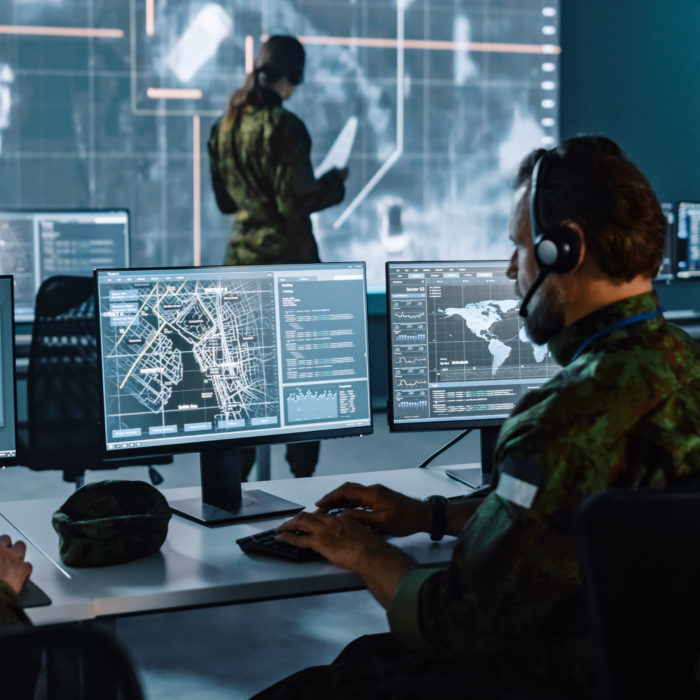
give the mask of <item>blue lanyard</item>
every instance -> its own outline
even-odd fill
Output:
[[[599,339],[619,329],[648,320],[660,315],[663,313],[663,309],[657,309],[657,310],[622,319],[606,326],[587,339],[583,343],[578,349],[568,364],[574,362],[580,356],[582,352]]]

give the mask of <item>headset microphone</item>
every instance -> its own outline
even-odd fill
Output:
[[[545,172],[544,163],[550,151],[545,151],[536,162],[533,168],[529,199],[529,212],[531,232],[533,237],[535,258],[538,266],[538,273],[534,282],[524,295],[520,308],[519,315],[527,318],[527,307],[533,296],[549,273],[554,272],[564,274],[572,271],[576,266],[580,258],[581,248],[580,240],[574,231],[568,226],[560,225],[550,229],[542,225],[540,214],[539,193]]]
[[[522,300],[519,311],[519,315],[524,318],[527,317],[527,307],[531,299],[535,292],[540,286],[549,273],[549,270],[540,269],[534,282],[527,291]]]

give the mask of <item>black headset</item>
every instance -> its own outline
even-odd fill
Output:
[[[563,274],[570,272],[575,268],[579,260],[581,252],[581,242],[574,230],[568,226],[560,224],[552,228],[543,226],[540,215],[539,194],[545,174],[544,162],[550,152],[545,150],[533,166],[529,199],[529,211],[531,231],[534,244],[534,253],[538,268],[538,274],[532,285],[524,295],[519,312],[520,316],[526,317],[528,305],[534,294],[549,273],[553,272]]]
[[[534,243],[534,252],[538,267],[541,271],[563,274],[570,272],[575,268],[580,258],[581,246],[579,237],[569,226],[561,225],[549,229],[543,225],[540,215],[539,194],[546,171],[544,163],[550,151],[545,151],[535,163],[532,174],[529,201],[530,224]]]

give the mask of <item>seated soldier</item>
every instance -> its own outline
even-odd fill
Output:
[[[664,320],[651,284],[661,264],[665,230],[661,208],[647,180],[611,140],[596,135],[568,139],[553,150],[533,152],[520,164],[509,230],[514,249],[508,271],[521,297],[527,332],[534,343],[546,343],[563,370],[548,382],[524,396],[502,428],[496,448],[494,488],[480,503],[420,502],[379,486],[346,484],[319,500],[317,513],[302,513],[280,527],[279,540],[316,550],[337,565],[357,573],[387,612],[391,633],[360,638],[347,647],[333,664],[304,670],[260,693],[256,698],[357,697],[390,677],[458,674],[524,690],[544,686],[567,690],[572,698],[596,696],[593,658],[572,527],[576,506],[591,492],[615,486],[659,487],[686,482],[700,471],[700,358],[691,338]],[[451,562],[445,569],[418,569],[410,557],[363,526],[375,526],[396,537],[421,532],[458,537]],[[364,506],[371,510],[345,510],[340,518],[325,513],[337,506]]]
[[[13,544],[8,535],[0,535],[0,626],[29,621],[24,611],[20,605],[18,595],[22,587],[29,577],[32,570],[32,565],[24,560],[26,549],[24,542],[18,540]]]

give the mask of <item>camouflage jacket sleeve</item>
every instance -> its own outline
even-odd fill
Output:
[[[4,626],[21,623],[29,623],[29,619],[22,608],[19,602],[19,598],[12,588],[5,581],[0,581],[0,626]]]
[[[528,458],[510,459],[504,468],[510,470],[509,487],[492,491],[461,532],[449,568],[442,570],[417,570],[405,577],[389,610],[389,621],[393,632],[412,648],[439,654],[443,658],[493,659],[508,650],[509,640],[528,638],[535,642],[539,635],[539,628],[554,609],[569,597],[576,598],[579,567],[572,553],[569,521],[557,522],[538,468],[530,460],[532,452],[528,450]],[[533,501],[522,486],[532,480],[541,482]]]
[[[211,130],[207,145],[208,149],[211,180],[213,189],[218,207],[221,212],[225,214],[232,214],[236,212],[238,208],[235,202],[228,191],[223,177],[219,168],[218,137],[221,121],[219,118],[214,124]]]
[[[280,110],[281,115],[279,124],[273,135],[272,151],[276,156],[274,160],[274,188],[278,210],[286,220],[292,221],[298,216],[306,216],[310,213],[321,210],[341,202],[345,194],[343,179],[336,170],[332,170],[316,180],[310,160],[311,140],[304,123],[294,115],[284,110]]]

